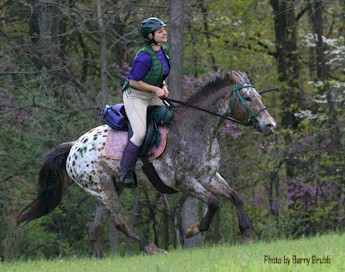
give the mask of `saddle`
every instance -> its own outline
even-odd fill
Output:
[[[143,144],[139,151],[139,157],[147,156],[148,160],[153,160],[157,158],[164,152],[167,142],[167,128],[164,126],[158,126],[158,133],[151,128],[144,141],[145,145]],[[108,133],[105,144],[105,152],[107,157],[116,160],[121,160],[124,150],[129,138],[131,138],[132,133],[131,128],[128,128],[129,131],[123,131],[112,129]],[[149,127],[154,127],[152,123]],[[159,143],[157,138],[160,138]],[[159,133],[159,136],[156,134]]]
[[[139,150],[138,158],[139,156],[143,163],[142,169],[153,185],[157,190],[163,193],[168,194],[176,193],[177,191],[165,185],[161,180],[150,160],[156,159],[164,152],[167,142],[167,129],[165,125],[169,124],[172,119],[173,112],[172,108],[156,106],[151,106],[148,108],[147,121],[147,129],[145,138],[143,143]],[[117,160],[121,160],[126,145],[133,134],[132,130],[124,109],[123,104],[118,104],[112,107],[107,106],[104,110],[102,115],[105,122],[107,124],[112,128],[108,133],[105,144],[105,153],[108,158]]]
[[[169,124],[172,119],[173,111],[171,108],[164,106],[149,106],[147,114],[147,127],[145,139],[139,150],[138,157],[146,157],[151,160],[152,160],[160,156],[163,152],[166,146],[167,140],[167,130],[165,126]],[[121,160],[123,152],[128,140],[132,137],[133,133],[132,129],[127,117],[123,104],[117,104],[111,107],[107,105],[103,112],[102,116],[106,124],[108,124],[112,129],[109,133],[106,139],[105,150],[106,156],[112,159]]]

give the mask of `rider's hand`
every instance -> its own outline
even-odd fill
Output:
[[[166,87],[167,86],[163,86],[162,88],[157,87],[155,92],[157,96],[163,98],[167,97],[169,93]]]
[[[165,92],[165,96],[163,97],[167,97],[169,94],[169,92],[168,87],[165,83],[162,88]]]

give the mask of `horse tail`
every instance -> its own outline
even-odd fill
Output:
[[[55,209],[57,205],[61,202],[64,185],[64,175],[66,172],[66,163],[67,157],[74,143],[72,142],[61,144],[49,153],[47,154],[40,170],[38,182],[36,199],[28,205],[17,215],[16,220],[17,226],[25,221],[29,222],[40,217],[47,214],[51,211]]]

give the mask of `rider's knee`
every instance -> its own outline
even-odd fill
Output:
[[[140,132],[136,132],[131,138],[132,143],[133,143],[137,146],[141,146],[144,141],[146,133],[146,131],[142,131]]]

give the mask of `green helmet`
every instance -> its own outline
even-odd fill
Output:
[[[165,27],[166,25],[163,21],[158,18],[154,17],[147,18],[149,19],[144,20],[140,26],[140,31],[144,38],[146,39],[148,36],[148,34],[152,33],[156,30],[162,27]]]

